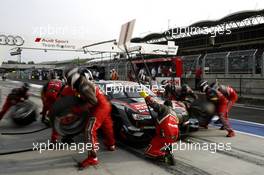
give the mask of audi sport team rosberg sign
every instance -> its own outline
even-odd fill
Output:
[[[24,35],[16,34],[12,34],[0,33],[0,64],[1,66],[3,60],[6,56],[6,55],[10,54],[13,56],[21,54],[21,50],[25,49],[29,49],[54,50],[52,49],[59,51],[59,50],[63,51],[67,50],[68,51],[75,51],[90,43],[91,43],[91,41],[83,40],[72,40],[64,39],[48,36],[43,36],[43,37]],[[19,51],[16,49],[20,48],[20,50]],[[9,52],[12,51],[11,53]]]
[[[50,38],[36,37],[34,41],[36,44],[40,44],[41,46],[42,47],[52,49],[70,49],[75,50],[76,48],[76,46],[72,44],[71,45],[69,40],[58,39],[56,38]]]
[[[0,34],[0,47],[3,46],[20,47],[23,49],[23,48],[44,49],[55,49],[62,50],[62,51],[67,49],[68,50],[75,50],[78,48],[82,48],[83,45],[87,44],[87,41],[77,41],[64,39],[49,37],[42,37],[28,36],[12,35]]]

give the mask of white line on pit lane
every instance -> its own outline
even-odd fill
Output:
[[[264,124],[258,123],[247,121],[235,119],[230,118],[229,120],[236,121],[243,123],[251,124],[255,125],[264,126]]]
[[[262,136],[253,134],[240,131],[236,130],[234,130],[238,133],[239,133],[247,135],[256,137],[264,139],[264,137]]]
[[[228,120],[237,121],[243,123],[251,124],[260,126],[264,126],[264,124],[257,123],[253,122],[240,120],[236,119],[230,119]],[[241,131],[235,130],[236,132],[247,135],[256,137],[260,138],[264,138],[263,136],[258,135],[254,134]]]
[[[233,106],[241,108],[253,109],[260,110],[264,111],[264,106],[263,108],[256,106],[257,107],[251,106],[246,106],[242,104],[236,104]]]

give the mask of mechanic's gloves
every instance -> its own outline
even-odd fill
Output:
[[[140,94],[139,95],[144,98],[148,97],[148,93],[146,91],[142,91],[138,93]]]

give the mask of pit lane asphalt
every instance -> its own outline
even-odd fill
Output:
[[[230,118],[235,119],[246,121],[258,123],[264,124],[264,107],[252,107],[241,105],[235,105],[231,110],[230,114]]]

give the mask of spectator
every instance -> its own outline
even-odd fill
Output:
[[[110,71],[111,75],[110,79],[113,80],[118,80],[119,78],[119,76],[116,70],[114,69],[113,69]]]
[[[152,67],[151,72],[152,78],[156,77],[156,71],[154,65],[153,68]]]
[[[202,76],[202,70],[200,66],[198,66],[195,72],[195,88],[197,91],[198,87],[198,86],[201,80]]]
[[[172,76],[172,69],[173,68],[169,67],[168,72],[168,76]]]
[[[145,72],[144,68],[141,68],[139,72],[139,76],[145,74]]]

